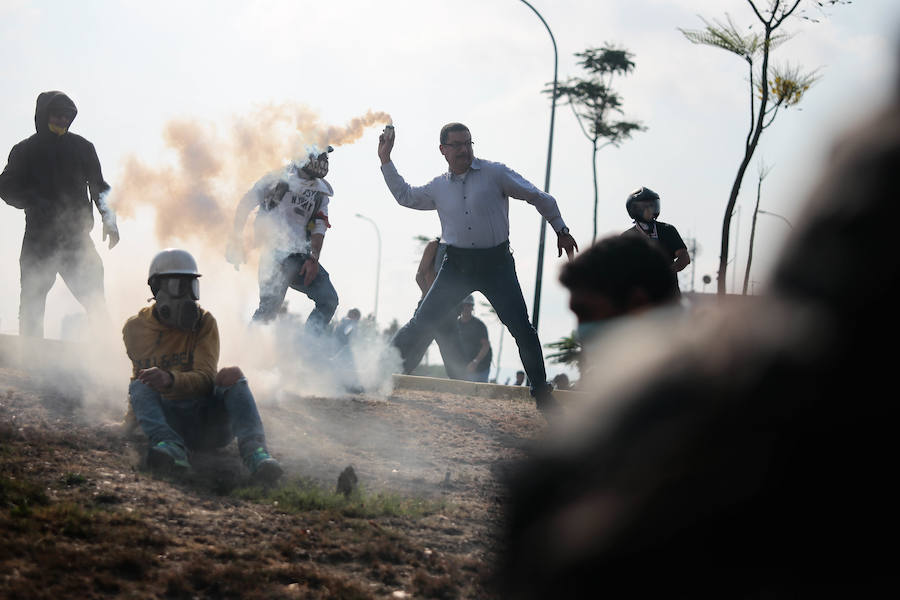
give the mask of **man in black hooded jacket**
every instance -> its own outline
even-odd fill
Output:
[[[103,221],[103,240],[109,239],[109,249],[118,243],[119,237],[114,214],[105,199],[110,187],[104,180],[95,148],[88,140],[67,130],[78,112],[74,102],[61,91],[48,91],[38,95],[35,114],[35,134],[15,145],[10,152],[7,165],[0,176],[0,196],[8,205],[25,210],[26,223],[20,258],[21,284],[19,331],[22,336],[42,337],[46,297],[58,273],[91,318],[105,317],[106,311],[103,288],[103,265],[89,234],[93,226],[92,202],[96,205]]]

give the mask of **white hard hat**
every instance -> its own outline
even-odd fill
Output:
[[[148,284],[155,276],[174,275],[182,275],[200,277],[196,261],[190,253],[184,250],[176,248],[169,248],[158,252],[151,262],[149,269]]]

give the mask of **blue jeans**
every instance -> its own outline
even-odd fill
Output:
[[[515,264],[507,242],[496,247],[487,249],[464,249],[448,247],[446,256],[435,280],[412,319],[397,332],[392,341],[393,345],[397,347],[404,361],[404,373],[410,373],[422,357],[415,352],[422,340],[434,336],[440,320],[468,295],[474,291],[479,291],[488,299],[500,320],[507,328],[516,341],[523,367],[531,382],[532,393],[547,386],[542,350],[537,334],[528,317],[527,310],[515,270]]]
[[[188,449],[195,450],[209,450],[225,446],[236,436],[242,455],[260,446],[265,446],[265,434],[257,408],[245,377],[229,387],[216,387],[210,396],[174,402],[164,399],[160,393],[137,379],[129,384],[129,395],[136,419],[152,446],[161,441],[175,442]]]
[[[261,256],[259,270],[260,304],[253,316],[252,320],[267,322],[276,316],[283,303],[288,287],[292,288],[303,293],[315,303],[315,307],[307,319],[306,329],[317,334],[322,333],[336,311],[339,301],[336,291],[325,268],[320,263],[317,277],[306,287],[299,272],[307,258],[307,254],[291,254],[279,262],[273,255]]]

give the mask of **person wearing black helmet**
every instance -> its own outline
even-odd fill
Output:
[[[675,227],[657,220],[660,213],[660,196],[652,190],[646,187],[641,187],[629,194],[626,200],[626,209],[629,215],[634,221],[634,226],[625,231],[622,235],[635,235],[648,238],[658,243],[672,263],[673,272],[679,272],[689,265],[691,260],[685,244]]]
[[[102,219],[102,239],[112,248],[120,241],[115,215],[105,200],[111,186],[103,178],[99,160],[93,144],[86,139],[68,131],[78,111],[74,103],[63,91],[48,91],[38,95],[34,119],[36,133],[12,147],[6,166],[0,176],[0,196],[9,205],[25,211],[25,229],[20,256],[21,286],[19,317],[19,331],[22,336],[43,337],[46,297],[59,274],[76,299],[83,305],[92,319],[106,320],[103,264],[89,236],[94,223],[92,203],[97,207]]]

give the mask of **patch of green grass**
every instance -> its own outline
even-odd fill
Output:
[[[87,482],[87,478],[83,475],[79,473],[70,472],[65,474],[62,479],[62,483],[67,486],[79,486],[84,484]]]
[[[8,509],[13,516],[27,516],[34,507],[48,505],[49,499],[42,487],[26,480],[12,478],[0,475],[0,508]]]
[[[98,529],[92,513],[73,503],[60,503],[35,511],[35,517],[39,519],[45,523],[45,528],[72,538],[92,539],[103,532]]]
[[[363,518],[386,517],[419,518],[447,510],[446,500],[434,500],[391,493],[368,493],[362,486],[349,496],[324,489],[315,482],[305,479],[298,479],[276,488],[267,488],[256,486],[237,488],[232,492],[236,497],[259,503],[274,504],[280,509],[289,512],[301,512],[313,510],[331,511],[349,517]]]

